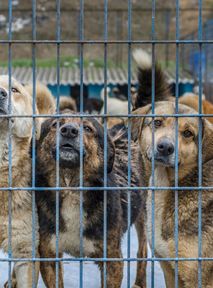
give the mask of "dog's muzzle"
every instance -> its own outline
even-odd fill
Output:
[[[154,158],[157,163],[167,166],[174,166],[175,160],[174,154],[174,150],[175,150],[173,142],[169,139],[168,138],[164,138],[159,140],[156,147],[155,152]]]
[[[59,131],[60,135],[59,146],[59,156],[60,166],[65,168],[72,168],[79,167],[80,165],[80,152],[79,129],[80,131],[78,124],[73,123],[69,123],[62,126]],[[52,153],[56,156],[57,151],[56,147]],[[83,157],[85,156],[85,152],[83,149]]]

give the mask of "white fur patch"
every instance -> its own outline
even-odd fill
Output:
[[[163,220],[162,218],[164,210],[165,202],[165,198],[168,192],[167,190],[156,190],[155,193],[155,251],[162,257],[169,257],[168,243],[162,238],[162,230]],[[154,177],[155,183],[154,183],[156,187],[170,187],[169,182],[166,170],[165,168],[161,166],[162,167],[156,167]],[[148,240],[151,247],[152,245],[152,191],[150,190],[148,191],[147,204],[147,230]],[[150,177],[150,181],[149,185],[152,186],[152,177]]]
[[[101,91],[101,98],[104,102],[105,92],[106,89],[106,96],[108,100],[109,97],[109,93],[110,95],[111,89],[108,87],[105,88],[105,86]]]
[[[133,51],[133,57],[139,68],[144,69],[148,69],[152,67],[152,58],[149,53],[142,49],[137,49]]]
[[[62,216],[66,225],[66,232],[60,233],[59,240],[59,250],[65,252],[72,255],[72,256],[79,257],[80,255],[80,217],[79,198],[79,194],[76,193],[76,194],[70,191],[71,194],[68,196],[66,198],[63,202],[62,209],[61,208]],[[94,246],[92,241],[83,238],[83,252],[84,256],[88,256],[92,254],[95,250]],[[55,247],[56,240],[55,236],[51,239],[51,243],[52,247]]]
[[[8,158],[9,146],[9,134],[7,130],[7,125],[8,124],[4,123],[6,129],[2,129],[4,128],[1,126],[0,127],[1,131],[0,138],[0,169],[3,166],[8,165],[9,157]],[[14,152],[13,146],[15,145],[12,136],[12,144],[11,142],[12,150],[12,160],[14,156],[13,150]]]

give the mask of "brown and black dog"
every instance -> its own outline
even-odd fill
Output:
[[[155,103],[155,112],[157,116],[152,121],[152,117],[144,117],[134,118],[132,123],[133,127],[132,133],[134,140],[138,139],[140,150],[140,163],[147,173],[140,175],[144,186],[153,186],[153,181],[158,190],[155,191],[155,256],[162,258],[176,258],[174,230],[175,228],[175,192],[171,189],[159,189],[159,187],[175,187],[175,151],[176,147],[175,134],[175,117],[164,117],[165,114],[171,115],[175,114],[175,103],[167,101],[162,101]],[[202,185],[204,189],[202,193],[202,257],[213,257],[213,191],[204,188],[213,186],[213,128],[211,123],[207,119],[202,119]],[[178,122],[178,183],[179,187],[198,187],[198,144],[199,122],[198,117],[179,117]],[[198,258],[198,190],[190,189],[186,190],[178,190],[178,257],[183,258]],[[198,261],[178,261],[178,271],[179,287],[184,288],[198,287]],[[165,275],[166,285],[169,288],[175,287],[175,261],[160,261],[161,266]],[[203,261],[201,273],[202,277],[202,287],[208,288],[213,287],[213,261]],[[146,101],[151,103],[151,92],[149,96],[146,91],[151,91],[151,87],[142,86],[144,76],[147,84],[152,82],[147,80],[151,74],[151,58],[150,65],[144,68],[142,64],[139,70],[141,93],[136,97],[143,97],[143,91],[145,91]],[[168,97],[168,88],[164,78],[163,74],[158,65],[156,79],[161,79],[161,81],[154,84],[158,86],[156,100]],[[152,191],[148,190],[146,203],[147,213],[147,227],[149,243],[152,244]],[[152,113],[151,105],[148,104],[141,108],[138,107],[133,113],[147,115]],[[179,114],[194,114],[198,113],[187,105],[179,104]],[[151,162],[153,157],[155,162],[154,175],[154,180],[151,176]],[[138,98],[136,103],[141,103],[144,101]],[[153,143],[152,126],[154,129],[154,141]]]
[[[10,187],[18,189],[11,191],[11,206],[10,204],[8,191],[0,190],[0,246],[6,254],[8,252],[9,222],[8,214],[11,213],[11,251],[14,258],[32,258],[32,249],[33,245],[32,234],[32,229],[34,229],[35,241],[34,245],[35,249],[36,257],[38,257],[38,248],[39,240],[37,212],[35,210],[35,226],[32,228],[32,196],[31,191],[22,189],[26,187],[31,187],[31,158],[29,153],[33,130],[33,122],[32,118],[23,116],[32,114],[32,98],[23,85],[14,79],[11,79],[11,91],[9,92],[9,75],[2,75],[0,78],[0,166],[0,187],[6,189]],[[15,262],[13,272],[12,287],[25,288],[32,287],[32,263],[24,261]],[[40,135],[40,120],[36,119],[35,128],[38,139]],[[37,282],[39,270],[39,266],[36,262],[35,269],[35,282]],[[10,163],[9,158],[9,150],[11,153],[11,178],[9,175],[9,170]],[[11,118],[10,124],[7,115],[10,113],[15,116]],[[9,94],[11,94],[11,112],[9,108]],[[9,137],[11,140],[11,150],[9,147]]]
[[[60,181],[59,186],[64,187],[59,194],[59,220],[59,258],[66,252],[76,257],[80,257],[80,192],[68,187],[78,187],[80,183],[80,128],[81,118],[71,117],[63,117],[59,120],[59,160],[60,170],[59,175]],[[104,186],[104,127],[95,119],[85,117],[82,123],[83,127],[83,187],[94,187],[94,189],[83,191],[83,257],[103,258],[104,191],[95,188]],[[119,190],[107,191],[107,258],[122,258],[121,249],[121,239],[127,229],[127,190]],[[56,187],[56,132],[57,120],[48,118],[42,125],[41,137],[37,146],[37,187]],[[107,135],[107,187],[124,187],[128,185],[128,150],[126,129],[121,132],[114,127],[111,133]],[[36,199],[38,207],[40,230],[40,254],[42,258],[56,258],[56,229],[55,216],[56,212],[55,191],[48,191],[36,192]],[[141,191],[131,191],[131,224],[135,223],[139,239],[139,246],[138,257],[146,259],[146,241],[144,237],[144,222],[143,213],[145,213]],[[121,287],[123,273],[123,261],[113,262],[109,261],[107,265],[107,287]],[[51,262],[41,262],[40,269],[45,285],[50,288],[55,287],[56,276],[55,261]],[[132,161],[131,186],[134,187],[138,186],[137,145],[133,145],[132,150],[133,157]],[[146,287],[146,262],[139,262],[135,287]],[[59,262],[59,287],[63,287],[62,263]],[[99,268],[103,272],[103,262],[98,262]]]

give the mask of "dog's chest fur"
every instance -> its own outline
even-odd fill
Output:
[[[164,225],[163,221],[163,217],[165,206],[166,197],[168,192],[167,190],[156,190],[155,193],[155,208],[154,206],[155,214],[155,250],[159,256],[164,257],[169,257],[168,243],[163,239],[162,234],[162,225]],[[155,180],[154,185],[157,187],[170,187],[169,182],[167,174],[166,169],[162,167],[157,167],[155,168],[154,179]],[[147,228],[148,240],[151,247],[152,241],[152,190],[148,190],[147,205]],[[150,177],[149,184],[151,187],[152,185],[152,177]]]
[[[80,257],[80,191],[72,191],[63,191],[64,195],[62,202],[61,211],[61,216],[63,219],[65,227],[64,231],[60,231],[59,242],[59,250],[70,254],[76,257]],[[95,251],[94,247],[93,242],[84,237],[83,238],[83,256],[89,256]],[[64,180],[66,186],[71,186],[71,180],[65,171]],[[83,228],[87,216],[83,210],[83,218],[82,216]],[[55,246],[56,240],[55,235],[54,235],[51,242],[53,246]]]
[[[2,131],[0,137],[0,168],[4,165],[6,160],[8,157],[8,136],[6,132]]]

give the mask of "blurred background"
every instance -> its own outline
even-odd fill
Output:
[[[80,0],[61,0],[61,8],[60,27],[57,31],[56,0],[37,0],[36,9],[36,39],[45,41],[36,45],[36,56],[37,78],[47,84],[54,94],[56,94],[56,77],[57,49],[55,44],[47,44],[46,40],[55,40],[60,29],[60,37],[61,41],[74,41],[74,43],[63,43],[60,47],[60,67],[61,93],[65,95],[79,95],[80,74],[79,69],[79,60],[80,46],[77,42],[80,38]],[[177,37],[181,40],[199,40],[198,21],[199,12],[197,0],[181,0],[179,10],[179,30],[176,29],[176,0],[162,0],[156,1],[155,15],[152,11],[152,1],[133,0],[131,15],[131,40],[152,40],[152,16],[155,16],[155,39],[159,41],[168,40],[173,40]],[[84,98],[98,98],[104,82],[104,44],[94,42],[104,40],[105,31],[104,18],[104,0],[84,0],[84,6],[83,29],[82,38],[91,42],[83,45],[84,79]],[[198,85],[199,61],[202,60],[202,78],[204,94],[208,100],[213,100],[213,50],[211,44],[203,44],[201,56],[199,56],[199,44],[187,44],[179,44],[179,94],[192,91]],[[127,96],[128,45],[124,43],[113,43],[107,45],[107,52],[108,84],[112,86],[119,86],[123,94]],[[107,40],[112,41],[126,41],[128,37],[128,0],[108,1],[108,11]],[[12,40],[32,40],[32,2],[27,0],[12,0]],[[12,44],[12,66],[16,77],[26,81],[31,80],[32,69],[26,69],[32,67],[32,44]],[[174,86],[176,78],[175,74],[176,68],[176,47],[174,43],[168,44],[160,43],[155,45],[156,56],[168,75],[168,81]],[[202,36],[204,40],[211,40],[213,36],[213,0],[203,0],[202,11]],[[8,1],[1,1],[0,20],[0,39],[8,40]],[[1,44],[0,49],[0,72],[4,73],[8,65],[8,44]],[[141,47],[151,52],[151,45],[146,44],[140,45],[132,44],[130,48]],[[133,64],[132,69],[132,84],[136,84],[136,77]],[[174,93],[175,87],[171,87]]]

